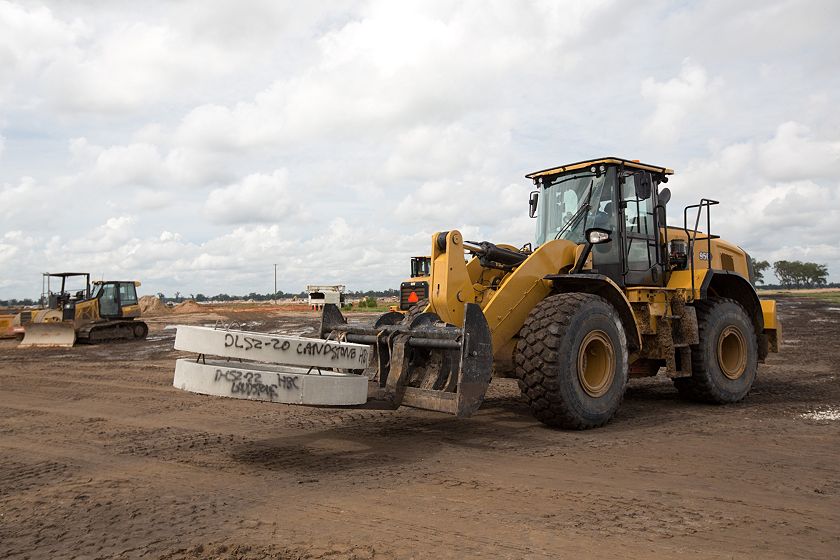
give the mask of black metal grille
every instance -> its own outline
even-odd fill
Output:
[[[404,311],[409,309],[418,302],[423,300],[428,299],[428,282],[422,281],[417,282],[402,282],[400,289],[400,309]],[[416,301],[411,295],[413,291],[416,295]]]

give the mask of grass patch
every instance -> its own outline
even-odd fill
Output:
[[[836,304],[840,305],[840,292],[824,292],[820,293],[810,293],[796,294],[802,297],[806,297],[810,299],[814,299],[822,301],[829,303]]]
[[[813,299],[834,304],[840,304],[840,289],[836,288],[822,288],[820,289],[761,289],[757,290],[758,295],[763,298],[776,299],[791,297],[799,297]]]

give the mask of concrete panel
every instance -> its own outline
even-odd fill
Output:
[[[363,369],[368,366],[371,359],[372,349],[366,345],[293,336],[218,329],[203,327],[178,325],[174,349],[203,354],[262,362],[339,369]]]
[[[204,363],[197,363],[191,359],[177,359],[173,384],[176,388],[196,393],[234,398],[293,404],[337,406],[364,404],[367,399],[368,378],[364,375],[344,374],[335,372],[307,373],[307,369],[275,365],[208,360]]]

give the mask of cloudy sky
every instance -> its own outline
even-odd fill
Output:
[[[681,206],[705,196],[721,200],[713,215],[713,229],[761,259],[804,259],[828,264],[834,282],[840,277],[840,3],[760,0],[739,2],[479,1],[242,2],[222,1],[0,3],[0,298],[37,296],[42,271],[78,269],[100,276],[143,280],[142,293],[263,293],[273,290],[273,264],[278,263],[278,289],[298,292],[308,283],[342,282],[352,290],[397,287],[413,254],[428,254],[432,232],[459,227],[468,238],[521,244],[533,239],[534,222],[527,217],[528,171],[596,156],[613,155],[674,167],[672,217],[681,217]]]

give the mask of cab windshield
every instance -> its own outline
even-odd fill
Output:
[[[564,239],[577,243],[584,243],[585,230],[593,227],[610,228],[613,212],[611,200],[614,170],[610,169],[598,175],[587,171],[573,174],[557,176],[540,193],[537,217],[536,245],[540,245],[552,239]]]

